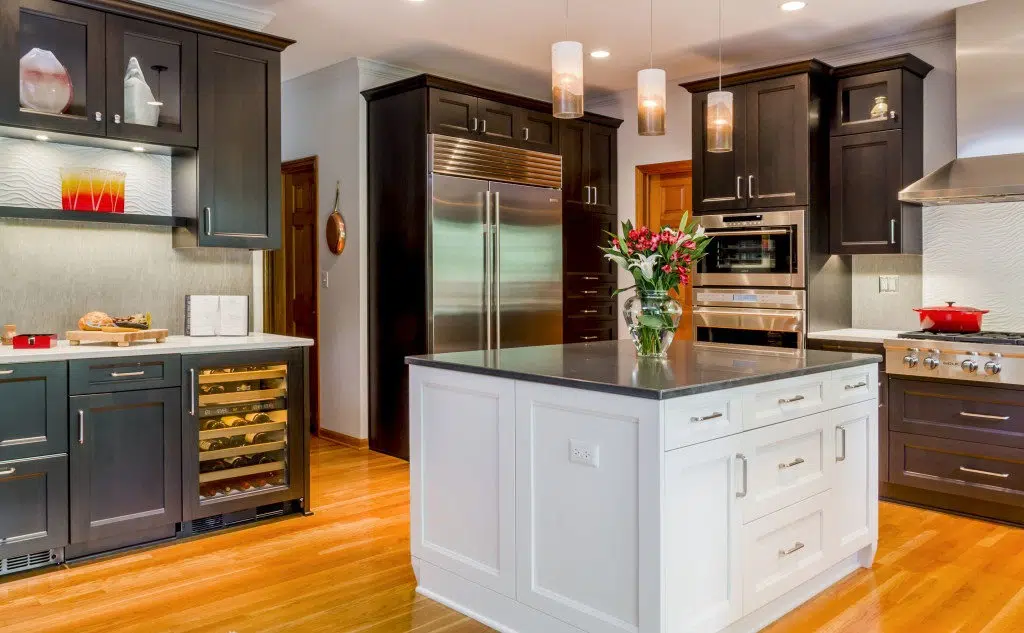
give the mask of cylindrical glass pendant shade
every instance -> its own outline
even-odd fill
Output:
[[[715,91],[708,94],[707,101],[707,151],[714,153],[724,153],[733,151],[733,122],[734,118],[733,101],[733,93],[724,91]]]
[[[578,118],[583,116],[584,106],[583,61],[583,43],[572,41],[561,41],[552,45],[552,88],[553,116],[557,118]]]
[[[637,79],[638,83],[637,91],[638,95],[638,134],[642,136],[657,136],[665,134],[666,93],[666,72],[661,69],[650,68],[639,71]]]

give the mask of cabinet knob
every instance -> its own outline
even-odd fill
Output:
[[[115,114],[114,117],[114,123],[116,124],[120,124],[121,122],[121,115],[119,114]]]
[[[524,141],[529,141],[529,128],[524,126],[523,130],[524,136]]]
[[[890,119],[894,121],[898,120],[898,112],[894,110],[890,110]]]
[[[103,120],[103,115],[102,113],[97,111],[94,115],[96,123],[97,122],[102,122]]]

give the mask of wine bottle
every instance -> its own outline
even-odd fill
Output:
[[[268,414],[261,412],[251,413],[245,416],[245,418],[249,424],[259,424],[270,423],[274,421]]]
[[[274,463],[280,460],[273,455],[269,453],[262,453],[257,455],[252,456],[252,460],[253,464],[269,464]]]
[[[225,470],[229,467],[227,460],[220,459],[200,463],[200,473],[206,473],[215,472]]]
[[[234,456],[236,457],[231,457],[224,460],[227,464],[226,468],[234,469],[248,466],[252,464],[251,458],[247,456]]]
[[[212,439],[199,440],[199,450],[203,452],[222,450],[229,447],[225,438],[212,438]]]
[[[226,438],[228,447],[240,447],[246,445],[246,439],[245,435],[234,435]]]
[[[227,428],[228,427],[244,426],[248,423],[245,418],[232,415],[228,415],[230,416],[225,416],[221,419]]]
[[[229,427],[219,418],[215,418],[211,419],[203,420],[200,425],[201,430],[207,430],[224,429]]]
[[[250,433],[245,436],[245,444],[254,445],[275,441],[274,432],[262,432]]]

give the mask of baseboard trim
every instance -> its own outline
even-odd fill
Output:
[[[361,439],[327,429],[321,427],[318,431],[317,436],[331,442],[362,450],[368,449],[368,439],[365,438]]]

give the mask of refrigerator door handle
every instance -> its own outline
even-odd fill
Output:
[[[494,222],[492,256],[493,283],[494,295],[495,349],[501,349],[501,214],[500,191],[493,192]]]
[[[493,244],[491,235],[492,231],[492,200],[490,191],[484,191],[485,221],[483,234],[484,246],[484,278],[486,330],[486,350],[492,350],[493,334],[492,330],[493,314],[493,289],[494,283],[492,261],[493,257],[492,248]]]

